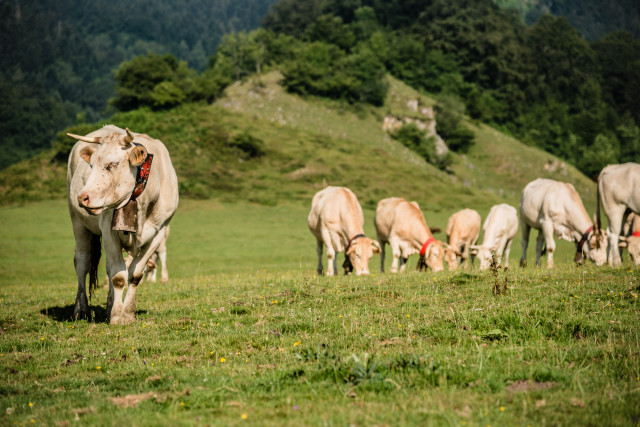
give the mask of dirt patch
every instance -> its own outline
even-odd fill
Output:
[[[121,397],[111,397],[110,401],[114,404],[121,407],[134,407],[136,406],[145,400],[152,398],[157,398],[157,394],[154,392],[146,392],[148,393],[126,395]]]
[[[552,381],[542,382],[534,382],[523,380],[519,380],[512,383],[506,387],[506,390],[512,392],[521,392],[536,391],[543,390],[555,387],[558,383]]]

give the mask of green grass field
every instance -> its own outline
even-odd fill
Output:
[[[555,270],[516,267],[520,252],[519,240],[514,243],[509,271],[416,273],[412,258],[409,272],[399,275],[379,274],[379,257],[372,258],[370,277],[316,277],[315,243],[306,226],[307,203],[260,204],[183,200],[173,222],[168,248],[170,283],[143,283],[137,295],[137,323],[122,328],[105,325],[106,289],[99,289],[90,304],[97,322],[71,321],[76,288],[73,264],[73,238],[65,201],[57,200],[0,209],[0,328],[0,424],[9,425],[275,425],[637,425],[640,419],[639,273],[627,264],[619,269],[572,266],[572,243],[560,243]],[[429,225],[444,227],[450,211],[424,211]],[[374,236],[371,209],[365,210],[367,235]],[[529,258],[533,258],[533,242],[529,244]]]

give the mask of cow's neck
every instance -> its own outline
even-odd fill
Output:
[[[354,224],[350,226],[347,225],[344,229],[344,232],[342,236],[343,240],[343,244],[345,248],[346,248],[349,243],[351,239],[358,235],[363,235],[365,234],[363,228],[364,227],[359,227]]]
[[[433,237],[426,224],[418,228],[413,235],[413,246],[418,249],[421,249],[423,245],[429,238]]]
[[[593,227],[593,223],[589,217],[586,211],[582,208],[577,211],[570,219],[569,225],[572,231],[572,236],[574,240],[579,241],[584,233],[591,227]]]

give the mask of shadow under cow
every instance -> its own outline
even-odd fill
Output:
[[[65,306],[57,306],[45,308],[40,311],[40,313],[58,322],[72,322],[76,320],[74,317],[74,305],[72,304]],[[103,323],[107,322],[107,316],[106,307],[95,305],[89,305],[90,317],[89,322],[99,323]],[[136,310],[136,315],[146,314],[146,310]]]

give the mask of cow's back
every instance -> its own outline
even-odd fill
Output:
[[[387,231],[385,241],[391,236],[396,236],[402,239],[409,239],[417,233],[422,234],[429,231],[427,225],[419,206],[416,202],[410,202],[402,198],[391,198],[386,206],[383,218],[385,218],[387,223],[386,226]]]
[[[465,241],[471,239],[476,238],[479,234],[481,222],[481,218],[478,212],[472,209],[464,209],[455,213],[450,216],[447,225],[446,234],[449,241],[454,236],[456,241],[461,240]]]
[[[635,189],[640,188],[640,165],[636,163],[629,163],[610,165],[606,166],[601,172],[598,179],[598,183],[599,191],[604,203],[623,204],[631,208],[640,210],[640,193]]]
[[[483,225],[483,232],[485,243],[487,239],[496,240],[504,236],[509,239],[514,237],[517,232],[518,222],[517,210],[512,206],[503,203],[492,207]]]
[[[565,218],[568,213],[572,215],[575,211],[582,210],[586,215],[586,211],[578,194],[574,187],[570,184],[553,180],[540,178],[535,180],[530,183],[523,189],[520,202],[520,213],[523,219],[531,225],[538,224],[540,220],[546,217],[553,219],[557,217]]]
[[[311,210],[308,217],[308,225],[313,234],[320,238],[323,227],[335,232],[344,227],[349,228],[363,228],[364,224],[364,219],[363,212],[353,192],[347,188],[341,187],[328,187],[320,191],[313,197]]]

